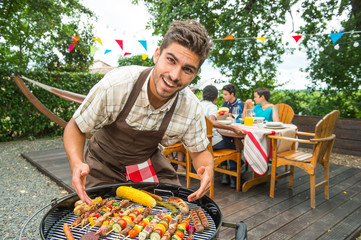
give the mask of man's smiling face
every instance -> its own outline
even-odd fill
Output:
[[[170,98],[179,91],[183,89],[188,86],[198,73],[199,63],[199,56],[187,48],[179,44],[174,42],[160,52],[158,48],[154,55],[154,62],[155,64],[153,72],[150,79],[150,92],[156,99],[160,101],[164,101]]]

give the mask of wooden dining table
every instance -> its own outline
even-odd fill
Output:
[[[262,126],[246,126],[240,123],[233,123],[231,124],[242,129],[246,134],[236,135],[233,131],[217,128],[217,131],[224,136],[233,137],[237,150],[242,151],[245,159],[247,163],[253,170],[251,179],[246,180],[242,186],[242,191],[245,192],[255,185],[266,182],[270,180],[270,174],[268,171],[268,161],[272,156],[272,143],[267,136],[272,135],[276,135],[288,137],[295,137],[297,129],[297,126],[292,124],[284,124],[280,127],[267,127],[263,124]],[[292,146],[292,142],[281,141],[277,143],[278,148],[278,152],[289,150]]]

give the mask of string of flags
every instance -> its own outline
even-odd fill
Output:
[[[263,43],[265,42],[267,38],[266,36],[258,37],[250,37],[236,38],[232,35],[230,35],[220,39],[213,39],[213,41],[230,40],[240,40],[255,39],[260,41]],[[334,45],[335,45],[338,40],[345,34],[351,34],[360,33],[361,31],[353,31],[349,32],[345,32],[331,33],[328,34],[330,37]],[[69,44],[69,53],[74,49],[77,43],[80,39],[80,37],[78,36],[72,36],[72,38],[73,44]],[[125,57],[132,54],[133,53],[124,51],[123,46],[124,41],[122,40],[115,39],[116,42],[122,50],[124,52],[123,57]],[[306,35],[314,35],[312,34],[305,34],[301,35],[293,35],[292,38],[294,39],[297,44],[301,38]],[[146,52],[148,51],[147,46],[147,40],[138,40],[138,41],[145,50]],[[90,46],[90,55],[93,56],[97,52],[99,48],[94,46]],[[104,45],[103,44],[100,38],[93,38],[91,39],[95,41],[98,43],[102,46]],[[113,50],[109,49],[104,50],[104,55],[111,52]],[[354,47],[358,47],[359,46],[359,42],[355,41],[353,45]],[[147,59],[148,55],[143,53],[142,58],[143,60]],[[337,50],[339,49],[339,45],[336,45],[335,48]],[[323,51],[323,48],[321,46],[320,51]],[[223,53],[222,49],[219,53]]]

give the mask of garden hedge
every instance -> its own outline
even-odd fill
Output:
[[[57,136],[62,135],[63,129],[50,120],[37,110],[23,94],[13,80],[13,76],[11,72],[1,72],[0,75],[0,117],[1,123],[0,142],[23,138],[32,139],[47,136]],[[87,94],[93,85],[97,83],[103,76],[103,74],[80,73],[62,72],[29,71],[22,74],[22,75],[47,85],[76,93]],[[46,107],[65,121],[69,121],[79,104],[74,103],[60,98],[49,92],[26,81],[24,81],[32,92]]]

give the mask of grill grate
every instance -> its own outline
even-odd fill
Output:
[[[70,224],[78,217],[73,214],[72,209],[56,209],[55,211],[48,215],[44,224],[44,233],[45,239],[49,240],[62,239],[67,239],[64,235],[62,227],[66,222]],[[199,208],[203,210],[206,215],[210,225],[210,228],[201,233],[194,233],[194,239],[211,239],[215,234],[217,230],[215,223],[211,217],[204,208],[194,203],[190,203],[186,201],[190,209]],[[75,239],[78,239],[86,233],[89,232],[89,227],[83,229],[80,226],[71,230]],[[152,214],[156,214],[161,210],[165,213],[171,214],[170,210],[162,206],[157,206],[153,208]],[[107,236],[100,239],[123,239],[118,237],[120,235],[112,232]],[[168,194],[162,191],[162,197],[165,202]],[[96,232],[100,227],[93,227],[90,231]],[[136,208],[142,205],[138,204],[134,204],[132,207]],[[117,198],[109,198],[112,199],[116,199],[118,202],[122,199],[115,197]],[[188,237],[188,234],[185,234],[184,240]],[[188,217],[182,214],[182,218]],[[129,237],[125,239],[130,239]]]

